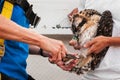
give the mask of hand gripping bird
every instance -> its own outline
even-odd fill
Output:
[[[93,70],[99,67],[100,62],[101,62],[105,55],[109,47],[107,47],[100,52],[99,54],[95,54],[93,53],[89,55],[86,54],[88,54],[87,51],[88,49],[83,47],[84,44],[92,39],[97,36],[103,35],[104,36],[112,36],[113,23],[112,16],[111,12],[108,10],[104,11],[102,14],[97,11],[93,9],[86,9],[84,10],[83,10],[73,16],[72,21],[72,25],[71,25],[72,27],[71,28],[74,35],[73,38],[77,40],[77,45],[79,45],[81,47],[78,54],[78,57],[73,57],[74,59],[78,59],[77,63],[76,64],[71,70],[71,72],[75,72],[77,74],[82,74],[86,73],[91,70]],[[69,59],[69,56],[63,59],[64,62],[69,62],[71,60],[71,56]]]

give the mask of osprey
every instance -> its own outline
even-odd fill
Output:
[[[75,66],[71,69],[71,72],[74,72],[78,74],[83,74],[91,70],[93,70],[98,67],[99,67],[99,65],[101,61],[104,57],[109,47],[107,47],[99,53],[97,54],[93,54],[95,53],[88,55],[87,56],[87,51],[88,49],[83,47],[84,44],[88,41],[89,41],[95,37],[100,35],[107,36],[112,36],[112,32],[113,24],[112,16],[111,12],[107,10],[102,13],[102,14],[97,11],[93,9],[86,9],[79,12],[79,13],[74,15],[72,19],[72,25],[71,29],[72,29],[74,35],[73,38],[77,40],[77,44],[82,47],[80,49],[80,50],[78,54],[78,61]],[[67,62],[71,60],[72,59],[65,59],[64,62]]]

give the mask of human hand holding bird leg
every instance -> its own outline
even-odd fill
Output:
[[[70,71],[75,65],[76,67],[76,65],[78,61],[78,55],[76,53],[72,54],[74,53],[70,54],[72,53],[68,53],[67,52],[66,57],[63,58],[61,62],[60,60],[57,64],[59,67],[66,71]]]
[[[96,53],[96,54],[100,52],[105,48],[109,46],[109,41],[108,37],[103,36],[100,36],[96,37],[90,41],[85,44],[84,46],[85,48],[89,48],[88,51],[88,55],[92,53]]]

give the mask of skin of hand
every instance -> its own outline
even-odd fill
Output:
[[[75,50],[80,50],[81,46],[78,44],[77,40],[73,39],[69,41],[69,45],[74,47]]]
[[[70,71],[74,66],[76,66],[77,61],[78,63],[78,59],[71,59],[71,60],[68,64],[64,63],[66,62],[60,61],[56,63],[57,65],[58,66],[62,69],[66,71]],[[75,52],[74,54],[72,53],[71,55],[78,57],[78,56]],[[69,52],[69,54],[70,54],[70,53]]]
[[[69,65],[65,65],[64,62],[61,61],[59,61],[55,64],[60,67],[61,69],[68,71],[71,70],[71,68],[74,66],[75,63],[75,60],[71,61]],[[34,46],[34,45],[29,45],[29,53],[34,55],[40,55],[39,49],[40,50],[40,48],[38,46]],[[43,50],[43,55],[44,55],[44,57],[51,57],[49,52],[49,53]],[[50,63],[52,63],[49,59]],[[50,59],[50,58],[49,58]]]
[[[63,61],[59,61],[55,64],[62,69],[66,71],[68,71],[71,70],[75,65],[77,60],[72,60],[68,65],[65,65]],[[34,55],[40,55],[40,52],[39,52],[40,48],[38,46],[34,46],[34,45],[29,45],[29,53]],[[44,57],[52,57],[50,56],[50,53],[47,52],[48,52],[43,50],[43,55],[44,55]],[[52,62],[49,59],[50,63]],[[73,54],[75,56],[75,54]],[[77,55],[76,55],[77,56]],[[50,59],[50,58],[49,58]]]
[[[76,64],[78,61],[78,59],[74,59],[76,60],[72,60],[69,64],[66,65],[63,61],[60,61],[56,63],[57,65],[58,66],[62,69],[66,71],[70,71]]]
[[[45,43],[44,42],[42,46],[48,49],[50,49],[45,51],[48,51],[50,53],[48,54],[52,57],[49,57],[49,61],[53,62],[54,63],[55,63],[62,60],[62,58],[66,56],[67,50],[64,45],[62,41],[53,39],[50,39],[50,38],[46,40]],[[44,48],[42,49],[46,50]],[[47,45],[46,43],[47,41]]]
[[[79,8],[76,8],[72,10],[73,11],[69,13],[68,16],[69,20],[72,21],[72,19],[73,15],[74,15],[79,12],[78,9]]]
[[[109,37],[102,36],[98,36],[96,37],[90,41],[86,43],[83,47],[88,48],[88,54],[92,53],[96,53],[96,54],[103,50],[104,48],[109,46]],[[77,44],[77,41],[73,40],[69,41],[69,44],[75,48],[73,49],[80,50],[81,47],[79,45],[75,45]]]
[[[108,38],[110,37],[101,36],[97,36],[99,37],[96,37],[90,41],[85,44],[84,47],[87,48],[88,48],[88,55],[92,53],[95,53],[96,54],[100,52],[105,48],[109,46],[109,39]]]

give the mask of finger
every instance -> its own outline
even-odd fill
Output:
[[[73,40],[73,39],[69,41],[69,45],[71,46],[75,46],[73,45],[77,44],[77,40]]]
[[[66,71],[70,70],[66,68],[62,62],[58,62],[60,63],[57,63],[57,67],[58,66],[62,69]]]
[[[50,62],[52,63],[56,63],[57,62],[57,58],[58,54],[56,53],[50,57],[49,58]]]
[[[55,64],[53,60],[50,58],[48,58],[48,60],[51,64]]]
[[[63,44],[61,52],[61,56],[62,58],[66,56],[67,52],[67,49]]]
[[[74,49],[79,50],[80,50],[81,46],[78,44],[77,43],[74,47]]]
[[[104,48],[99,48],[99,47],[93,52],[96,54],[100,53]]]
[[[58,51],[60,52],[58,53],[56,62],[63,60],[62,59],[62,51]]]
[[[73,68],[76,64],[78,61],[76,58],[75,60],[73,60],[68,64],[66,65],[70,68]]]
[[[81,47],[79,43],[77,42],[78,41],[73,39],[69,41],[69,45],[74,47],[74,49],[79,50]]]
[[[57,63],[57,67],[58,66],[62,69],[66,71],[70,71],[71,69],[66,67],[64,63],[65,62],[60,61]]]
[[[75,60],[73,60],[68,64],[65,65],[65,66],[69,71],[74,67],[75,67],[78,61],[76,58]]]
[[[83,46],[86,48],[88,48],[94,44],[96,42],[93,40],[88,42]]]
[[[93,44],[88,50],[88,54],[87,52],[88,55],[95,52],[95,46]]]

